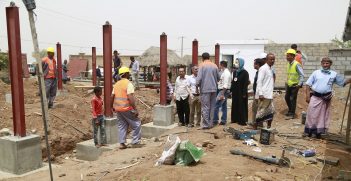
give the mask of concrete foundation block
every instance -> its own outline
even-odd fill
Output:
[[[168,126],[158,126],[153,124],[153,122],[152,122],[142,125],[142,137],[149,138],[153,137],[157,137],[164,133],[165,132],[174,128],[177,127],[177,124],[173,124]]]
[[[165,105],[167,106],[160,105],[156,105],[154,106],[153,119],[153,124],[157,126],[168,126],[174,124],[174,118],[173,109],[173,105]]]
[[[117,148],[117,144],[114,144],[98,148],[95,145],[93,139],[89,140],[82,142],[76,144],[76,151],[77,149],[76,157],[77,159],[89,161],[93,161],[97,160],[102,153],[106,151],[110,151]]]
[[[68,91],[66,90],[57,90],[56,96],[59,97],[64,97],[68,95]]]
[[[106,138],[107,144],[114,144],[118,142],[118,135],[117,118],[115,117],[111,117],[113,118],[105,118],[106,125],[105,130],[106,128]]]
[[[8,103],[12,104],[12,94],[8,93],[6,94],[5,95],[5,99],[6,103]]]
[[[37,135],[31,135],[24,137],[10,136],[0,137],[0,170],[11,173],[19,175],[27,172],[35,170],[42,167],[42,155],[40,141],[40,137]]]

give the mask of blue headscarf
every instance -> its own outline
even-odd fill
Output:
[[[236,71],[236,75],[237,77],[239,73],[243,70],[244,70],[244,66],[245,62],[243,58],[237,58],[237,59],[239,62],[239,67]]]

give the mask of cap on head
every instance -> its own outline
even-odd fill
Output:
[[[119,75],[121,75],[127,73],[131,72],[130,71],[128,67],[122,67],[119,69],[119,73],[118,71]]]
[[[284,54],[291,54],[296,55],[296,51],[293,49],[288,49],[286,53]]]
[[[54,48],[52,47],[48,47],[47,50],[47,52],[54,53]]]
[[[330,62],[332,65],[333,61],[328,57],[323,57],[321,61],[322,62]]]

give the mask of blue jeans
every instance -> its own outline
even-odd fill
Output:
[[[214,113],[214,118],[213,124],[218,124],[219,118],[219,110],[221,107],[222,111],[221,123],[226,124],[227,118],[227,98],[229,94],[229,93],[228,89],[224,94],[224,99],[222,100],[218,100],[219,96],[223,95],[222,94],[222,90],[219,90],[217,94],[216,103]]]
[[[98,143],[98,136],[100,137],[100,140],[101,144],[105,144],[107,143],[106,138],[105,124],[105,120],[103,115],[100,115],[96,117],[98,118],[94,118],[92,119],[93,131],[93,137],[95,145],[99,144]],[[100,128],[100,135],[99,135],[98,135],[98,131]],[[98,124],[95,123],[98,122]]]

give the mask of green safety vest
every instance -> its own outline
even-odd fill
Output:
[[[292,85],[297,85],[299,82],[299,75],[297,70],[297,66],[298,62],[294,60],[292,64],[288,63],[287,66],[287,83],[289,87],[294,86]]]

